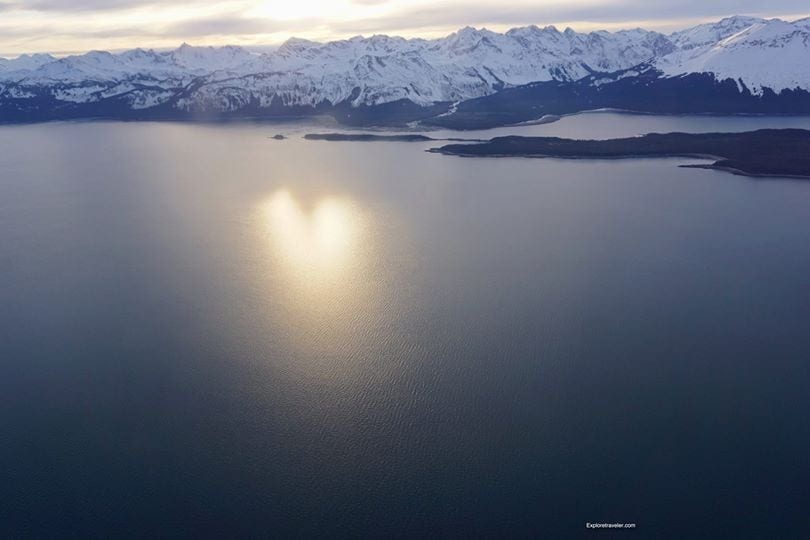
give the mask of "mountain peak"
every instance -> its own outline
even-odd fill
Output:
[[[777,19],[766,20],[749,17],[726,18],[715,25],[702,25],[675,35],[675,41],[681,49],[656,61],[665,74],[674,76],[689,73],[711,73],[719,80],[731,79],[743,85],[755,94],[760,94],[767,88],[775,92],[787,89],[810,88],[810,74],[806,60],[810,55],[810,27]]]
[[[700,24],[694,27],[670,34],[669,37],[678,48],[687,50],[695,49],[716,43],[742,31],[756,24],[768,23],[765,19],[740,15],[728,17],[716,22]]]
[[[297,37],[289,37],[282,45],[282,47],[291,47],[298,48],[302,46],[311,46],[320,45],[320,43],[315,41]]]
[[[748,16],[742,15],[733,15],[722,19],[716,24],[719,26],[724,26],[740,24],[754,24],[764,22],[767,20],[757,17]]]

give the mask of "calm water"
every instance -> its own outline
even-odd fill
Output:
[[[302,126],[82,123],[0,127],[0,536],[233,536],[246,535],[587,537],[585,522],[638,522],[640,537],[802,537],[810,526],[810,182],[750,179],[712,171],[677,168],[683,160],[576,161],[509,159],[474,160],[427,154],[423,144],[306,142],[296,136],[311,129]],[[601,114],[578,116],[523,131],[580,137],[810,125],[810,119],[656,117]],[[279,131],[295,135],[289,141],[268,140]]]

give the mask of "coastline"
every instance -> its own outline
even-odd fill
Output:
[[[785,179],[810,180],[810,174],[806,175],[774,174],[755,173],[736,168],[713,164],[683,164],[678,166],[682,168],[701,169],[727,172],[738,176],[742,176],[754,178],[763,178],[776,179],[780,178]]]
[[[555,137],[524,137],[518,136],[498,137],[482,144],[454,144],[428,149],[430,153],[463,157],[518,157],[534,159],[552,158],[575,160],[600,160],[673,158],[707,160],[714,163],[686,164],[696,168],[720,170],[748,176],[800,178],[810,178],[810,130],[796,129],[763,129],[747,132],[701,133],[652,133],[640,136],[601,140],[571,139]]]
[[[462,158],[491,158],[500,159],[504,158],[527,159],[554,159],[574,161],[613,161],[647,159],[705,159],[718,161],[725,159],[718,156],[687,154],[635,155],[631,154],[616,156],[562,156],[543,154],[526,154],[522,155],[508,154],[483,154],[442,152],[440,148],[424,150],[429,153]],[[730,173],[735,175],[756,178],[776,178],[810,180],[810,175],[773,174],[749,172],[742,169],[724,166],[712,163],[704,164],[679,164],[678,168],[703,169]]]

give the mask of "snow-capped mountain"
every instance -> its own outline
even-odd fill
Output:
[[[183,100],[183,107],[194,103],[218,104],[221,108],[232,104],[234,84],[244,91],[236,99],[241,104],[253,98],[266,106],[278,99],[285,106],[315,105],[325,102],[372,106],[404,99],[420,105],[459,101],[488,94],[506,86],[514,86],[542,80],[576,80],[594,71],[622,69],[651,59],[672,46],[661,34],[641,31],[583,34],[568,30],[561,32],[553,27],[527,27],[512,30],[504,34],[467,28],[440,40],[407,39],[384,36],[377,36],[318,44],[297,39],[288,41],[276,52],[256,57],[253,61],[228,71],[237,78],[215,74],[192,95]]]
[[[322,44],[293,38],[271,54],[255,55],[240,47],[203,48],[184,45],[173,51],[160,53],[138,49],[115,55],[96,51],[0,74],[0,80],[23,85],[83,85],[89,81],[110,85],[147,80],[189,81],[201,77],[205,83],[181,101],[181,107],[197,103],[227,107],[235,96],[238,103],[250,98],[266,104],[278,99],[285,105],[315,105],[322,102],[339,103],[351,98],[354,105],[375,105],[404,98],[421,105],[439,102],[463,100],[488,94],[506,85],[518,85],[541,80],[576,80],[594,71],[612,71],[629,67],[673,50],[671,43],[661,34],[639,30],[614,33],[604,32],[581,34],[569,29],[562,33],[553,27],[527,27],[512,30],[504,34],[467,27],[441,40],[406,39],[386,36],[359,37]],[[234,85],[241,90],[234,95]]]
[[[55,61],[56,59],[52,56],[48,54],[36,54],[30,55],[24,54],[14,59],[10,59],[0,58],[0,72],[27,71],[34,70],[45,64]]]
[[[732,79],[759,95],[767,89],[777,92],[787,89],[810,89],[810,27],[805,20],[791,23],[780,20],[742,19],[733,22],[727,19],[715,29],[702,29],[698,32],[683,36],[687,46],[658,60],[657,64],[666,74],[675,76],[690,73],[712,73],[718,80]],[[702,43],[703,37],[712,33],[721,39],[714,42]]]
[[[743,16],[735,16],[722,19],[716,23],[711,23],[703,24],[674,33],[668,37],[679,50],[691,50],[696,48],[715,44],[739,32],[756,24],[766,23],[765,19]]]
[[[527,84],[584,81],[599,85],[617,71],[630,78],[652,67],[660,77],[679,77],[693,73],[709,73],[719,81],[732,79],[741,91],[760,95],[767,90],[810,90],[810,23],[807,19],[791,22],[737,16],[667,35],[640,29],[612,32],[579,33],[569,28],[527,26],[500,33],[467,27],[439,40],[409,39],[379,35],[322,43],[293,38],[271,53],[256,54],[240,47],[193,47],[185,44],[173,51],[133,50],[117,54],[99,51],[57,59],[47,55],[24,56],[11,60],[0,59],[0,121],[85,116],[164,116],[242,114],[260,115],[274,111],[321,111],[337,107],[360,108],[389,107],[399,103],[426,109],[482,97]]]

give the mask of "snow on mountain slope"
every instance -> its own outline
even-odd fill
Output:
[[[7,73],[24,72],[34,70],[45,64],[55,61],[54,57],[48,54],[43,54],[25,55],[25,54],[13,59],[0,58],[0,74]]]
[[[278,100],[285,105],[315,105],[322,102],[337,103],[349,100],[355,105],[376,105],[404,99],[423,105],[439,102],[453,102],[486,95],[505,87],[539,81],[579,79],[594,71],[623,69],[651,59],[675,47],[661,34],[639,30],[615,33],[603,32],[580,34],[569,29],[562,33],[553,27],[524,27],[502,34],[483,29],[465,28],[441,40],[406,39],[386,36],[361,37],[321,44],[299,39],[288,40],[279,50],[262,56],[234,71],[248,72],[239,81],[212,76],[209,83],[196,90],[198,98],[190,97],[182,102],[184,107],[196,102],[219,106],[229,102],[238,107],[246,98],[244,91],[263,104]],[[228,93],[234,94],[233,85],[239,86],[238,99],[229,101]]]
[[[681,31],[673,33],[669,37],[676,47],[681,50],[689,50],[708,45],[712,45],[752,26],[766,21],[760,18],[741,16],[735,16],[722,19],[716,23],[711,23],[703,24]]]
[[[248,101],[266,103],[279,100],[286,105],[313,105],[324,102],[335,104],[351,99],[354,105],[372,105],[407,99],[419,104],[462,100],[489,94],[503,87],[549,80],[576,80],[594,71],[624,69],[672,50],[673,46],[664,35],[641,30],[581,34],[569,29],[562,33],[553,27],[540,28],[532,26],[512,30],[503,34],[468,27],[439,40],[409,39],[384,36],[360,37],[321,44],[293,38],[275,52],[257,56],[240,47],[192,47],[186,44],[171,52],[157,52],[138,49],[118,54],[97,51],[50,61],[26,70],[2,69],[0,81],[37,86],[87,86],[88,80],[109,87],[125,82],[162,81],[185,85],[198,78],[204,82],[183,99],[181,107],[191,106],[198,98],[200,103],[230,110]],[[60,98],[81,99],[82,93],[61,91]]]
[[[378,35],[321,43],[293,38],[271,53],[257,54],[240,47],[195,47],[185,44],[175,50],[161,52],[139,49],[117,54],[99,51],[57,59],[46,55],[25,56],[12,60],[0,59],[0,107],[4,99],[36,99],[40,103],[62,102],[77,104],[114,100],[135,111],[163,105],[182,111],[232,112],[254,108],[333,105],[374,106],[406,100],[417,105],[458,102],[493,94],[507,88],[543,81],[572,82],[596,74],[610,74],[650,63],[670,78],[689,73],[712,73],[719,80],[730,78],[758,93],[789,88],[810,89],[810,69],[808,65],[809,19],[792,23],[737,16],[667,35],[640,29],[610,32],[579,33],[569,28],[527,26],[500,33],[466,27],[440,40],[408,39]]]
[[[221,70],[238,70],[243,67],[247,68],[257,57],[244,48],[235,46],[215,47],[193,47],[185,43],[167,55],[152,53],[166,63],[175,66],[186,73],[205,74]]]
[[[658,60],[657,65],[666,75],[675,76],[691,73],[712,73],[718,80],[733,79],[741,85],[745,85],[752,93],[761,95],[767,87],[776,92],[786,89],[810,89],[810,26],[802,21],[791,23],[777,19],[769,20],[754,20],[753,24],[729,35],[715,43],[683,49]],[[737,26],[721,24],[719,34],[735,31]]]

